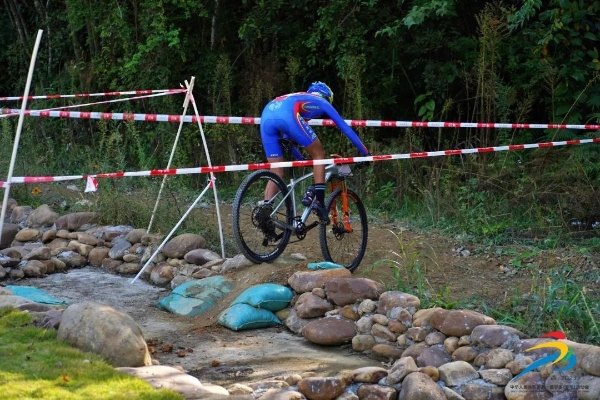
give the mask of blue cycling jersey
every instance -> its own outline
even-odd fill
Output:
[[[303,92],[284,95],[276,98],[266,105],[261,116],[260,131],[264,149],[267,158],[283,157],[283,150],[278,140],[283,136],[292,140],[302,147],[307,147],[318,138],[307,120],[328,116],[357,148],[364,157],[370,153],[358,136],[348,125],[331,104],[325,99],[320,96]]]

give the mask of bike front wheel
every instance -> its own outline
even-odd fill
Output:
[[[241,184],[235,196],[233,207],[233,234],[239,249],[248,259],[258,263],[273,261],[283,252],[289,241],[291,233],[288,227],[292,225],[293,219],[293,211],[291,198],[288,194],[288,188],[281,178],[270,170],[258,170],[247,176]],[[277,187],[277,194],[268,202],[264,201],[265,190],[269,182]]]
[[[320,243],[322,254],[325,260],[345,266],[348,270],[352,272],[358,267],[364,256],[366,250],[368,234],[368,223],[365,208],[360,198],[353,190],[349,189],[344,193],[341,188],[337,188],[329,197],[326,202],[325,206],[329,213],[331,225],[321,225],[320,230]],[[347,210],[344,210],[344,197],[346,198]]]

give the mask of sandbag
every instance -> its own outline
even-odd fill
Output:
[[[52,305],[69,305],[69,303],[65,301],[57,299],[45,291],[36,287],[26,286],[7,285],[6,288],[12,291],[15,295],[23,297],[28,299],[34,302]]]
[[[327,261],[321,261],[323,262],[312,263],[308,263],[307,267],[310,269],[316,270],[323,269],[336,269],[345,268],[345,266],[335,263]]]
[[[248,288],[237,297],[231,304],[247,304],[253,307],[276,312],[288,307],[293,297],[293,293],[291,289],[285,286],[271,283],[265,283]]]
[[[243,303],[239,303],[231,306],[225,310],[219,315],[218,322],[221,325],[235,331],[270,327],[282,324],[281,322],[273,312],[265,309],[259,309]]]

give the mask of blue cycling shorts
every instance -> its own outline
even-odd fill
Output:
[[[283,157],[283,149],[278,140],[283,137],[291,140],[302,147],[306,147],[315,142],[318,138],[311,126],[300,116],[296,117],[292,114],[283,118],[282,115],[278,115],[277,118],[270,118],[264,114],[261,118],[260,131],[264,150],[267,158],[274,158]]]

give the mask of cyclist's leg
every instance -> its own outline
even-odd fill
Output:
[[[261,138],[266,157],[267,157],[267,162],[272,163],[280,162],[284,161],[283,154],[283,148],[279,142],[280,134],[287,126],[284,121],[277,119],[266,119],[261,121],[260,130]],[[276,194],[278,190],[275,184],[270,180],[266,186],[264,200],[268,201]],[[272,171],[276,173],[278,176],[283,177],[283,168],[272,168]]]

